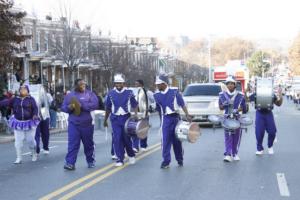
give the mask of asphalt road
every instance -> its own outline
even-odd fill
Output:
[[[175,200],[189,199],[193,200],[206,199],[216,200],[221,199],[261,200],[270,199],[300,199],[300,152],[299,145],[300,137],[299,133],[300,127],[300,111],[295,109],[293,104],[286,102],[281,108],[274,110],[278,131],[278,141],[274,146],[275,155],[264,154],[261,158],[255,155],[256,148],[254,130],[254,126],[250,127],[247,133],[243,133],[239,156],[242,161],[229,163],[223,163],[224,140],[223,129],[219,128],[214,130],[208,127],[202,128],[202,135],[196,144],[184,143],[184,167],[180,168],[174,160],[169,169],[159,169],[161,161],[160,136],[158,132],[159,120],[156,115],[151,118],[152,127],[149,137],[149,152],[139,154],[135,165],[126,165],[120,168],[115,168],[110,157],[110,149],[111,137],[106,138],[104,131],[95,131],[96,155],[96,168],[88,170],[82,148],[79,154],[75,171],[67,171],[63,170],[64,158],[67,147],[67,138],[65,133],[52,135],[50,145],[52,152],[48,155],[41,155],[38,161],[34,163],[30,161],[26,144],[24,144],[24,160],[22,165],[15,165],[11,164],[15,159],[14,143],[0,144],[0,199],[6,200],[11,199],[91,199],[132,200],[141,199],[146,200],[150,199]],[[253,110],[249,114],[254,117]]]

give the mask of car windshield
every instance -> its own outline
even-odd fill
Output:
[[[186,88],[183,93],[183,96],[218,96],[221,91],[221,87],[218,85],[191,85]]]

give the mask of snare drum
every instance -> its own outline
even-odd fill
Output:
[[[221,124],[222,120],[222,117],[217,115],[209,115],[208,118],[209,121],[213,123],[211,124],[219,125],[217,124]]]
[[[187,141],[190,143],[195,143],[201,134],[199,125],[198,124],[193,122],[191,123],[184,121],[179,121],[175,129],[175,134],[177,138],[181,141]]]
[[[246,115],[242,115],[239,119],[240,125],[241,123],[241,128],[247,128],[245,127],[249,126],[253,124],[253,120],[248,116]]]
[[[136,135],[139,139],[145,139],[147,137],[148,131],[150,128],[149,122],[148,119],[143,118],[143,119],[128,118],[125,123],[124,130],[125,128],[125,133],[132,136],[132,135]]]
[[[257,78],[256,81],[256,93],[255,108],[259,110],[262,109],[267,109],[271,110],[273,107],[273,99],[274,95],[273,86],[273,79],[269,78]]]
[[[235,130],[241,127],[241,125],[239,121],[234,119],[226,118],[225,118],[222,123],[222,127],[223,126],[225,130],[235,133]]]

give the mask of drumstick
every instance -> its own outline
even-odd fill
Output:
[[[109,128],[105,127],[105,139],[107,142],[108,138],[108,129]]]

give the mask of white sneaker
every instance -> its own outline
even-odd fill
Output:
[[[273,147],[269,148],[268,149],[268,153],[271,155],[275,154],[274,153],[274,151]]]
[[[22,159],[21,158],[17,158],[15,162],[13,163],[16,164],[21,164],[22,163]]]
[[[134,148],[132,148],[135,153],[138,153],[139,152],[138,149]]]
[[[51,153],[50,152],[49,150],[43,150],[43,154],[47,155]]]
[[[32,160],[33,162],[37,161],[38,157],[37,153],[35,152],[33,152],[32,155]]]
[[[122,162],[116,162],[115,167],[120,167],[124,165]]]
[[[263,155],[263,150],[259,151],[256,151],[256,155]]]
[[[237,155],[236,154],[233,158],[234,161],[240,161],[240,157]]]
[[[144,152],[148,151],[148,149],[146,148],[141,148],[141,151]]]
[[[232,161],[232,157],[228,155],[226,155],[223,160],[225,161],[223,162],[231,162]]]
[[[133,165],[134,163],[135,165],[136,159],[135,161],[135,157],[129,157],[129,164]]]
[[[113,155],[111,156],[112,160],[117,160],[119,158],[115,155]]]

